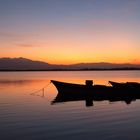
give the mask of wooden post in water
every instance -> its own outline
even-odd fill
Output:
[[[92,94],[93,81],[91,80],[87,80],[85,81],[86,87],[86,93],[87,91],[86,98],[86,105],[87,107],[92,106],[93,106],[93,92]]]
[[[93,81],[91,80],[86,80],[85,82],[87,87],[92,87],[93,85]]]

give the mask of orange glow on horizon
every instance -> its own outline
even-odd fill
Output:
[[[82,37],[72,38],[73,34],[74,33],[72,33],[68,35],[67,33],[61,37],[56,39],[53,38],[53,37],[46,41],[46,39],[34,41],[37,39],[33,37],[28,39],[27,41],[27,37],[23,36],[25,43],[9,42],[3,42],[5,41],[0,42],[0,45],[4,47],[3,48],[0,53],[0,57],[22,57],[34,60],[44,61],[51,64],[66,64],[87,63],[105,62],[114,63],[127,63],[140,64],[139,51],[139,43],[132,40],[130,36],[126,33],[121,35],[121,31],[119,34],[116,30],[116,32],[114,36],[113,31],[111,31],[106,35],[108,36],[103,35],[99,35],[95,36],[93,34],[85,33],[86,35]],[[105,31],[104,34],[106,33]]]

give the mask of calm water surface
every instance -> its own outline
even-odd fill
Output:
[[[0,140],[56,140],[88,140],[92,139],[99,140],[125,140],[140,140],[140,100],[133,101],[132,103],[128,105],[124,102],[112,102],[106,101],[94,102],[94,106],[90,107],[85,107],[85,101],[72,102],[68,102],[51,105],[51,101],[56,97],[57,91],[55,87],[51,84],[46,88],[43,95],[43,91],[35,92],[47,85],[51,79],[68,82],[79,83],[84,83],[86,79],[93,79],[95,84],[104,84],[108,85],[108,80],[121,81],[119,82],[134,81],[140,82],[140,71],[95,71],[79,72],[75,72],[1,72],[0,75]]]

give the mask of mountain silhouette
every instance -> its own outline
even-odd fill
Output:
[[[105,63],[106,62],[94,63],[83,63],[67,65],[62,65],[50,64],[45,62],[39,61],[35,61],[28,59],[20,57],[21,58],[0,58],[0,70],[18,70],[101,70],[120,69],[140,69],[140,64],[131,64],[127,63],[123,64]]]

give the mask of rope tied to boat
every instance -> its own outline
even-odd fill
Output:
[[[111,87],[112,86],[111,81],[108,81],[108,83]]]
[[[53,82],[50,81],[49,83],[44,86],[44,87],[40,89],[35,91],[35,92],[30,93],[30,95],[34,95],[39,92],[42,91],[43,94],[42,95],[43,98],[44,96],[45,87],[46,88]]]

